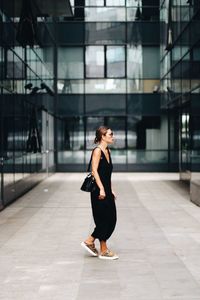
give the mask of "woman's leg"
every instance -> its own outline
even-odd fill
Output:
[[[91,234],[85,241],[85,243],[91,245],[89,244],[94,244],[95,240],[95,239]]]
[[[108,248],[107,247],[106,241],[100,241],[100,252],[102,253],[106,252]]]

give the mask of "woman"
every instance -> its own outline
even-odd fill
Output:
[[[96,181],[96,187],[95,191],[91,192],[91,202],[94,221],[96,226],[92,234],[83,242],[81,244],[88,252],[94,256],[99,256],[100,259],[118,259],[118,256],[113,252],[108,249],[107,245],[107,241],[113,233],[116,223],[116,208],[115,203],[116,195],[112,189],[111,182],[111,176],[113,167],[111,158],[110,151],[107,146],[114,142],[114,138],[113,133],[110,128],[105,126],[100,126],[96,131],[96,136],[94,142],[97,146],[92,153],[92,173]],[[95,247],[95,239],[99,239],[100,243],[100,255]]]

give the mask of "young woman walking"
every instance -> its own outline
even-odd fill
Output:
[[[92,234],[83,242],[81,244],[92,256],[97,256],[101,259],[108,259],[113,260],[120,258],[114,252],[108,249],[107,245],[107,241],[110,237],[115,229],[116,221],[116,208],[115,203],[116,195],[112,189],[111,176],[113,167],[112,164],[111,154],[108,145],[114,143],[114,138],[112,130],[108,127],[104,126],[100,126],[96,131],[96,136],[94,141],[97,146],[92,153],[92,173],[95,179],[96,183],[96,187],[95,191],[91,192],[91,202],[92,210],[94,221],[96,226]],[[100,252],[99,254],[95,246],[95,240],[98,239],[100,243]]]

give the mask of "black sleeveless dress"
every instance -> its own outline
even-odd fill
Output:
[[[95,191],[91,193],[91,201],[93,216],[96,227],[91,235],[95,238],[99,239],[101,241],[105,241],[109,239],[113,232],[116,224],[116,208],[114,196],[111,189],[111,178],[113,167],[110,152],[109,150],[109,163],[107,160],[105,154],[101,149],[101,157],[99,162],[98,171],[99,176],[104,187],[106,196],[103,200],[98,198],[100,189],[97,187]]]

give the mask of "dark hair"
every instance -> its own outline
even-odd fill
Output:
[[[106,126],[100,126],[96,131],[96,135],[94,141],[95,144],[99,143],[101,140],[103,135],[106,135],[107,132],[110,128]]]

